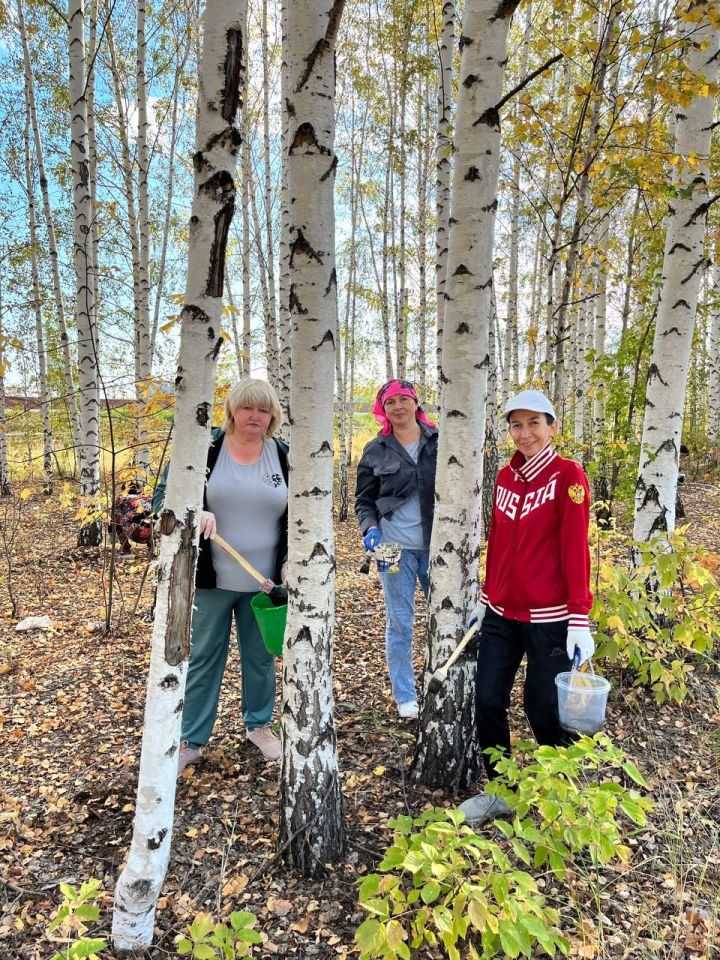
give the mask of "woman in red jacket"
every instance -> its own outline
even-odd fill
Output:
[[[538,744],[557,745],[569,742],[569,736],[559,725],[555,676],[569,669],[571,662],[582,663],[595,652],[588,617],[592,604],[588,539],[590,491],[587,478],[580,463],[560,457],[551,444],[557,429],[557,420],[551,401],[537,390],[525,390],[508,400],[505,409],[509,434],[517,451],[498,475],[488,540],[486,579],[471,619],[481,621],[476,680],[476,721],[480,749],[497,747],[510,751],[508,715],[512,685],[524,655],[527,659],[523,707]],[[483,793],[460,805],[468,821],[477,823],[512,812],[503,799]],[[496,775],[487,755],[482,754],[489,779]]]

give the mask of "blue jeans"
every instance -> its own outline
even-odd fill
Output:
[[[386,609],[386,661],[394,699],[399,704],[415,701],[417,697],[412,660],[412,639],[415,609],[415,590],[417,579],[426,598],[429,590],[428,568],[429,550],[402,549],[398,572],[381,571]]]

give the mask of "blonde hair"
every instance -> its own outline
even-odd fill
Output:
[[[223,429],[225,433],[232,434],[235,425],[234,414],[241,405],[248,404],[269,409],[272,416],[265,436],[271,437],[282,421],[282,410],[276,392],[268,382],[253,378],[245,378],[233,386],[228,393],[224,402],[224,415]]]

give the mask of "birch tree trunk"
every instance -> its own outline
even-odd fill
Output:
[[[452,141],[451,135],[452,109],[452,72],[454,55],[456,10],[455,0],[445,0],[442,7],[442,30],[439,49],[440,57],[437,98],[437,124],[435,146],[436,206],[436,291],[437,335],[436,358],[438,390],[440,396],[442,384],[441,370],[445,301],[445,290],[447,274],[448,236],[451,199]]]
[[[720,435],[720,264],[717,260],[713,270],[713,284],[710,294],[710,345],[709,368],[709,433],[712,441],[716,443]]]
[[[50,419],[50,404],[47,374],[47,360],[43,327],[42,305],[37,252],[39,248],[35,207],[34,186],[32,177],[30,140],[31,136],[31,120],[27,81],[25,87],[25,111],[24,150],[25,174],[28,208],[32,298],[35,317],[35,328],[38,363],[38,387],[43,427],[43,494],[50,495],[53,489],[52,468],[52,435]]]
[[[509,23],[517,3],[505,0],[467,0],[464,13],[460,92],[457,112],[441,379],[442,391],[436,485],[436,501],[431,550],[428,645],[425,666],[425,692],[412,772],[413,779],[426,785],[461,786],[474,780],[479,759],[474,742],[474,664],[458,664],[436,695],[427,690],[427,683],[434,670],[446,660],[464,632],[468,611],[475,604],[479,556],[483,455],[476,438],[484,437],[488,358],[488,333],[493,311],[493,240],[500,157],[500,117],[497,105],[501,98]]]
[[[95,290],[92,241],[93,208],[90,184],[85,43],[84,0],[69,0],[68,9],[69,41],[69,88],[71,108],[71,157],[74,209],[73,253],[76,287],[76,312],[78,347],[78,374],[80,394],[81,445],[80,450],[80,491],[93,513],[100,513],[97,501],[100,487],[99,426],[99,380]],[[97,518],[84,524],[78,534],[78,546],[95,546],[101,544],[103,529],[101,521]]]
[[[427,382],[427,193],[430,152],[429,139],[430,127],[429,80],[426,78],[421,87],[418,99],[418,128],[419,132],[417,155],[418,185],[417,189],[418,221],[417,243],[418,271],[418,338],[417,379],[419,396],[425,398]]]
[[[146,404],[151,370],[150,279],[150,207],[148,182],[150,159],[148,145],[148,128],[146,66],[147,44],[145,34],[146,0],[137,0],[136,96],[138,124],[137,140],[138,190],[138,214],[139,276],[137,325],[135,331],[135,390],[137,407],[136,440],[134,459],[139,479],[146,481],[151,478],[151,466],[149,461],[147,419],[143,414],[143,408]]]
[[[287,45],[287,1],[281,2],[281,24],[282,46],[280,83],[281,87],[281,219],[279,245],[279,269],[278,292],[279,301],[278,318],[278,345],[279,397],[285,420],[281,432],[285,436],[289,429],[289,403],[291,376],[291,324],[289,302],[290,278],[289,258],[290,254],[288,190],[287,181],[287,158],[289,119],[287,107],[288,81],[288,67],[286,55]]]
[[[164,288],[166,266],[173,206],[175,155],[176,155],[178,122],[178,110],[182,76],[184,72],[192,41],[192,34],[188,31],[182,56],[176,68],[172,97],[172,108],[168,154],[168,174],[167,178],[165,216],[162,233],[162,238],[150,339],[149,356],[151,374],[152,369]]]
[[[645,542],[655,533],[674,530],[676,496],[684,401],[701,276],[706,265],[703,248],[707,215],[711,201],[708,195],[709,164],[714,104],[713,85],[717,77],[720,29],[713,0],[696,0],[685,7],[684,20],[687,47],[686,62],[700,89],[696,90],[689,104],[674,107],[675,133],[674,153],[679,159],[673,183],[678,195],[669,202],[661,286],[652,356],[648,376],[639,468],[635,498],[634,538]]]
[[[332,515],[333,458],[333,386],[337,329],[337,298],[334,243],[335,115],[335,40],[345,0],[292,0],[287,7],[287,37],[289,138],[287,162],[290,221],[290,307],[292,323],[292,350],[289,533],[289,603],[283,666],[283,748],[280,805],[280,840],[286,861],[306,877],[322,875],[325,863],[339,860],[344,850],[344,831],[338,767],[331,666],[334,619],[335,560]]]
[[[57,243],[42,144],[35,101],[34,86],[24,13],[23,0],[17,0],[18,22],[23,49],[25,80],[29,100],[35,155],[42,200],[51,269],[53,294],[62,354],[65,390],[74,447],[78,457],[81,444],[80,424],[70,344],[66,322],[60,276]]]
[[[116,885],[112,935],[116,950],[126,950],[151,944],[156,906],[171,850],[179,736],[189,650],[194,580],[207,451],[210,436],[215,365],[222,341],[220,334],[227,239],[235,201],[234,173],[240,138],[238,116],[244,57],[245,8],[243,0],[207,0],[203,21],[204,35],[200,64],[194,190],[189,229],[188,266],[184,305],[181,315],[181,345],[176,381],[175,431],[162,523],[157,595],[133,836],[127,862]]]
[[[3,314],[4,310],[2,296],[2,285],[0,280],[0,496],[11,496],[11,489],[8,456],[8,451],[6,427],[5,398],[5,335],[3,329]]]

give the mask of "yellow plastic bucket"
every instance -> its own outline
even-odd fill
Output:
[[[283,643],[287,613],[287,603],[276,607],[269,596],[263,592],[259,592],[251,599],[251,606],[261,635],[267,651],[274,656],[282,656],[283,650]]]

